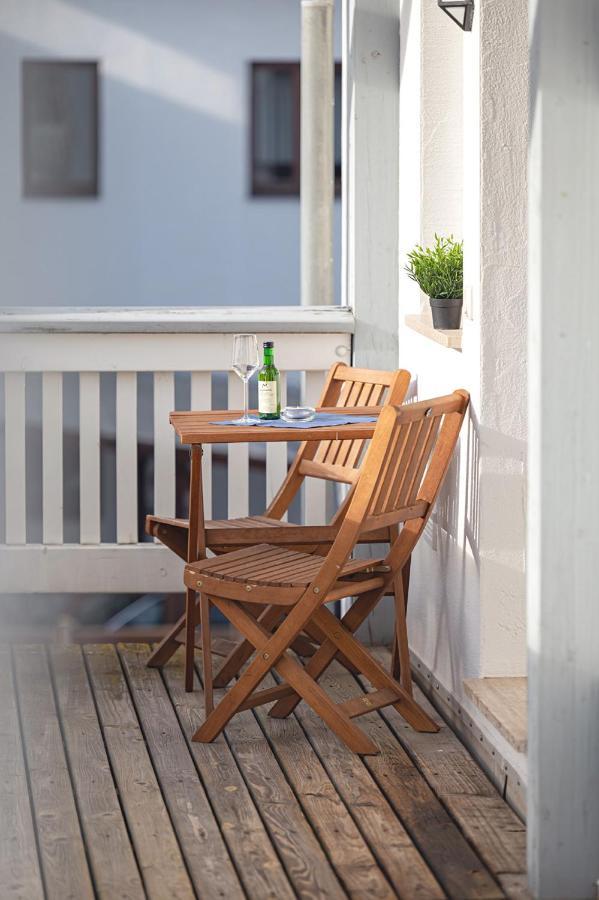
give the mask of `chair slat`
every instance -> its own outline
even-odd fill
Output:
[[[418,494],[418,490],[422,482],[425,472],[430,460],[430,454],[436,440],[438,432],[442,422],[442,416],[437,416],[432,419],[425,442],[422,448],[418,463],[405,496],[405,503],[409,505],[415,502]],[[398,502],[400,506],[404,498],[400,497]]]
[[[230,518],[248,515],[249,510],[249,451],[248,444],[237,443],[228,445],[228,514]],[[236,374],[231,372],[228,376],[228,403],[229,409],[243,409],[243,384],[241,380]]]
[[[5,502],[6,506],[5,539],[7,544],[26,544],[26,455],[25,432],[26,412],[25,373],[5,373]]]
[[[63,540],[63,416],[62,389],[62,373],[48,372],[42,375],[42,508],[43,544],[61,544]]]
[[[137,543],[138,539],[138,500],[137,477],[137,374],[133,372],[118,372],[117,376],[116,389],[116,428],[117,542],[121,544]]]
[[[169,421],[169,415],[175,406],[175,393],[174,372],[154,372],[154,507],[156,514],[163,516],[175,516],[175,491],[176,487],[175,470],[175,449],[174,434]]]
[[[80,502],[80,544],[99,544],[101,539],[100,458],[100,373],[86,372],[79,375],[79,434]]]
[[[191,372],[191,393],[190,400],[192,409],[196,410],[211,409],[212,403],[211,372]],[[212,445],[204,445],[202,460],[202,476],[205,517],[210,519],[212,512]]]
[[[393,506],[405,505],[418,473],[419,467],[422,462],[423,453],[432,427],[437,417],[432,417],[424,420],[419,424],[417,437],[408,460],[406,459],[405,472],[400,485],[398,493],[392,498]]]

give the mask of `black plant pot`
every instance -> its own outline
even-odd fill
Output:
[[[433,328],[443,330],[455,330],[460,328],[463,302],[463,298],[433,298],[429,298],[432,312]]]

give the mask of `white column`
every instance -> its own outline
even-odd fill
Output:
[[[599,355],[595,341],[599,330],[599,305],[597,301],[597,238],[599,227],[599,4],[594,0],[565,3],[558,0],[530,0],[531,63],[530,242],[529,383],[530,459],[528,531],[529,733],[528,860],[532,895],[539,898],[595,898],[599,876],[599,527]]]
[[[355,308],[356,317],[354,357],[358,365],[392,369],[397,367],[399,174],[399,77],[400,67],[399,0],[344,0],[343,13],[344,134],[342,215],[343,219],[342,302]]]
[[[333,305],[333,214],[334,192],[334,69],[333,46],[333,0],[302,0],[301,92],[301,302],[305,305]]]
[[[343,0],[342,45],[343,89],[342,232],[342,303],[354,308],[356,319],[353,356],[355,365],[394,370],[398,365],[398,236],[399,214],[399,78],[400,65],[399,0]],[[392,640],[394,618],[391,603],[381,603],[362,631],[362,637],[376,643]]]

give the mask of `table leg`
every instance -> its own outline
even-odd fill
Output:
[[[187,557],[187,562],[193,562],[206,556],[204,509],[203,504],[202,464],[202,445],[193,444],[190,453],[191,460],[190,471],[189,496],[189,523]],[[181,642],[178,637],[187,624],[187,615],[183,614],[171,630],[163,639],[148,659],[147,666],[152,667],[160,667],[166,663],[176,651]],[[193,624],[195,630],[195,620]]]

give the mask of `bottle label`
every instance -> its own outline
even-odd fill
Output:
[[[277,385],[277,381],[258,381],[258,399],[259,413],[264,414],[276,414],[278,410]]]

